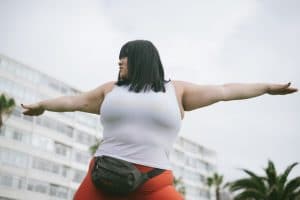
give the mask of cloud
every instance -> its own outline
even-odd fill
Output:
[[[128,1],[109,2],[105,1],[104,8],[104,14],[110,20],[112,25],[118,28],[118,31],[124,33],[128,38],[133,39],[140,38],[152,40],[159,49],[166,67],[167,71],[177,70],[184,74],[190,69],[198,70],[198,73],[207,71],[217,73],[216,61],[216,57],[223,46],[224,40],[229,36],[236,31],[237,27],[246,19],[255,15],[256,1],[245,1],[241,2],[233,1],[228,2],[216,1],[203,2],[197,1]],[[193,71],[185,76],[194,75]],[[200,79],[198,75],[194,80]],[[210,70],[206,70],[209,66]]]
[[[108,22],[105,17],[101,15],[99,1],[89,1],[89,4],[84,1],[32,1],[6,1],[2,2],[0,18],[1,28],[1,46],[0,51],[22,62],[39,69],[59,79],[64,80],[70,84],[82,89],[90,89],[107,80],[108,82],[108,77],[113,77],[117,75],[117,59],[118,49],[120,45],[121,36]],[[78,76],[69,76],[72,73]],[[88,81],[83,79],[90,79]]]

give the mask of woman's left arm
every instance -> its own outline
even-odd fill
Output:
[[[244,99],[251,98],[259,96],[265,94],[265,93],[275,95],[283,95],[295,92],[297,91],[297,88],[295,88],[289,87],[291,83],[290,82],[286,84],[279,84],[259,83],[231,83],[225,84],[223,85],[224,89],[224,97],[223,101],[226,101]]]
[[[245,99],[256,97],[265,94],[279,95],[283,95],[299,91],[297,89],[290,87],[290,83],[286,84],[280,84],[258,83],[229,83],[221,85],[200,85],[183,81],[176,81],[180,82],[183,89],[182,103],[185,111],[190,111],[202,107],[207,106],[220,101],[225,101]]]

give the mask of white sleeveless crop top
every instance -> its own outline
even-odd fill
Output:
[[[171,169],[169,158],[169,154],[172,149],[181,126],[181,115],[176,96],[174,85],[171,81],[165,84],[166,92],[142,91],[138,93],[132,91],[128,91],[129,86],[120,86],[114,85],[113,89],[105,97],[102,103],[100,115],[100,120],[103,126],[103,140],[96,152],[95,156],[107,155],[134,163],[164,169]]]

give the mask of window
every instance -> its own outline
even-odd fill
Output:
[[[17,200],[15,199],[3,197],[0,197],[0,200]]]
[[[214,166],[208,163],[206,163],[206,170],[209,171],[213,171],[214,170]]]
[[[40,116],[41,117],[36,118],[36,123],[41,126],[43,126],[56,131],[60,133],[69,137],[73,137],[73,129],[75,129],[71,126],[58,121],[48,117],[44,115]]]
[[[12,95],[11,91],[12,87],[12,85],[11,81],[4,79],[1,78],[0,81],[0,87],[3,93],[4,92],[8,94],[6,95],[10,95],[10,96]]]
[[[98,121],[98,118],[96,118],[92,115],[88,113],[78,112],[77,111],[75,117],[76,121],[77,121],[82,124],[88,126],[93,129],[95,129],[97,125]]]
[[[9,126],[5,126],[5,129],[3,131],[3,136],[5,135],[6,138],[12,139],[26,144],[30,144],[31,137],[31,133],[27,131],[23,130],[13,127]]]
[[[32,137],[32,144],[33,146],[42,150],[51,151],[49,152],[54,152],[54,141],[51,139],[44,136],[42,136],[38,134],[33,134]]]
[[[0,136],[4,137],[5,135],[5,127],[7,126],[4,125],[0,127]]]
[[[65,177],[67,177],[69,173],[70,169],[68,166],[63,165],[47,160],[35,157],[33,157],[32,160],[32,168],[44,171],[58,175]]]
[[[61,174],[63,177],[67,177],[70,171],[70,167],[66,166],[62,166],[61,169]]]
[[[24,189],[25,187],[25,177],[22,177],[10,174],[2,173],[1,171],[0,176],[0,186],[8,187],[16,189]]]
[[[72,181],[79,183],[82,181],[86,173],[82,171],[74,169],[74,175]]]
[[[0,184],[1,186],[12,187],[13,183],[13,176],[9,174],[4,175],[4,174],[2,175],[1,173],[0,180]]]
[[[187,162],[186,164],[191,167],[193,168],[197,168],[197,161],[194,159],[190,157],[188,157],[186,158]]]
[[[49,173],[59,174],[60,165],[55,163],[48,160],[43,159],[35,157],[33,157],[32,162],[32,167],[36,169],[38,169],[44,171],[51,172]]]
[[[64,134],[68,136],[69,137],[73,137],[73,129],[75,128],[71,127],[73,126],[62,124],[62,123],[58,125],[60,125],[59,128],[61,128],[62,134]]]
[[[173,157],[178,161],[184,161],[185,159],[184,153],[180,151],[176,150],[171,153],[175,156]]]
[[[77,130],[75,130],[75,141],[79,143],[84,144],[89,146],[94,143],[94,137],[83,131]]]
[[[57,124],[56,121],[46,116],[45,116],[41,115],[43,116],[38,117],[36,121],[37,123],[38,124],[42,126],[46,127],[50,129],[55,129],[57,128]]]
[[[27,190],[36,192],[40,193],[47,194],[49,189],[49,184],[45,182],[36,180],[34,179],[28,179],[27,182]]]
[[[28,155],[27,155],[24,153],[9,149],[1,147],[0,148],[0,163],[3,164],[10,165],[12,166],[25,168],[27,167],[28,159]]]
[[[91,155],[87,152],[82,152],[74,150],[74,155],[73,155],[76,162],[78,162],[82,164],[86,164],[90,162],[89,161],[91,157]]]
[[[184,143],[184,148],[188,151],[194,153],[199,153],[197,152],[198,150],[198,149],[196,145],[190,142],[186,141]]]
[[[197,162],[197,168],[202,170],[206,170],[206,166],[204,162],[200,160],[195,161]]]
[[[60,155],[68,157],[70,156],[71,149],[72,148],[68,146],[58,142],[55,142],[54,144],[55,148],[54,146],[55,150],[55,153]]]
[[[50,196],[54,196],[64,198],[66,199],[68,196],[68,188],[62,186],[51,184],[50,185]]]

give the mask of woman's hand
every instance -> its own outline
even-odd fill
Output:
[[[283,95],[293,93],[298,91],[298,89],[296,88],[288,87],[292,84],[290,82],[286,84],[270,84],[268,89],[266,93],[273,95]]]
[[[34,104],[26,105],[21,104],[21,105],[24,109],[28,109],[24,111],[23,114],[26,115],[33,116],[37,116],[43,114],[45,110],[42,106],[41,104],[37,103]]]

